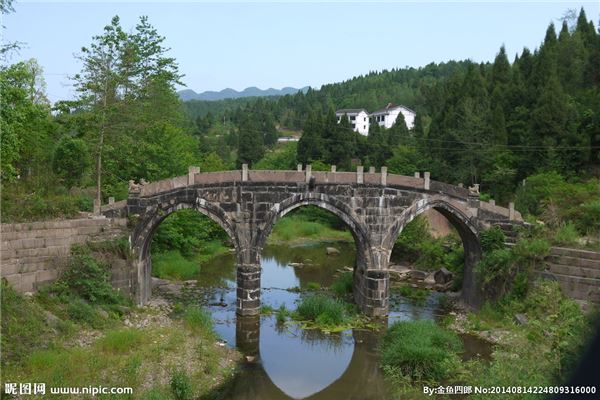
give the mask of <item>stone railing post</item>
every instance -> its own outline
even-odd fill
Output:
[[[200,172],[200,168],[196,166],[189,166],[188,169],[188,186],[192,185],[194,184],[195,174]]]
[[[515,211],[514,202],[509,202],[509,220],[511,220],[511,221],[515,219]]]
[[[306,166],[305,177],[305,181],[307,184],[310,180],[312,172],[312,166],[313,165],[309,164],[307,165]]]
[[[376,167],[372,166],[370,167],[369,168],[369,173],[371,174],[375,173],[375,168]]]
[[[303,167],[303,165],[301,164],[297,164],[297,171],[302,171]]]
[[[419,178],[420,180],[420,172],[415,172],[414,175],[415,178]]]
[[[430,188],[430,172],[424,172],[424,188],[425,190],[429,190]]]
[[[359,184],[363,184],[364,180],[364,167],[362,166],[357,166],[356,179],[356,183]]]
[[[108,204],[111,205],[115,203],[115,198],[113,197],[109,197],[108,200]]]
[[[336,165],[332,165],[331,168],[331,172],[335,173],[336,171]]]
[[[93,214],[98,215],[101,213],[101,204],[100,202],[97,198],[93,200]]]
[[[244,164],[246,163],[242,164],[242,181],[248,181],[248,164]]]
[[[495,206],[496,204],[494,199],[490,199],[489,202],[490,205]]]
[[[387,167],[383,166],[381,168],[381,184],[382,186],[386,186],[387,184]]]

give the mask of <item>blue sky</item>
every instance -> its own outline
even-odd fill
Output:
[[[45,71],[49,97],[52,101],[74,97],[68,76],[78,72],[80,65],[73,56],[81,47],[90,43],[92,36],[100,33],[113,15],[119,15],[125,30],[132,29],[140,15],[148,15],[150,21],[166,39],[172,55],[177,59],[187,87],[196,91],[219,90],[229,87],[239,90],[249,86],[257,86],[261,88],[290,86],[299,87],[307,85],[318,87],[322,84],[340,81],[374,70],[408,66],[418,67],[434,62],[468,58],[477,61],[492,61],[500,46],[504,43],[511,58],[524,47],[534,48],[540,45],[549,22],[558,22],[567,9],[585,8],[588,17],[597,27],[600,14],[600,2],[561,1],[549,2],[445,2],[311,2],[219,2],[183,1],[179,2],[149,1],[64,1],[60,2],[15,0],[15,13],[4,17],[5,40],[25,42],[24,48],[10,60],[37,58]]]

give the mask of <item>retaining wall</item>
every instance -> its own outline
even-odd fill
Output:
[[[19,293],[34,292],[43,285],[51,282],[57,279],[62,265],[69,254],[72,245],[89,241],[102,241],[114,239],[127,234],[127,220],[123,218],[82,218],[82,219],[6,224],[0,225],[0,276],[6,279]],[[131,269],[125,260],[116,260],[111,265],[111,279],[113,286],[130,293],[132,286]]]

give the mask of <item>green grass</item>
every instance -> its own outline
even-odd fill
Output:
[[[212,318],[209,312],[199,306],[189,306],[184,310],[183,318],[187,326],[193,330],[196,331],[212,332],[213,328],[213,323]]]
[[[362,321],[350,304],[334,298],[323,295],[311,295],[303,297],[293,316],[295,320],[308,321],[311,323],[306,327],[312,327],[330,331],[339,331],[347,329],[350,327],[360,325]]]
[[[350,272],[344,272],[331,284],[330,288],[335,294],[339,296],[343,296],[347,294],[352,293],[353,289],[353,274]]]
[[[321,289],[321,285],[319,283],[315,282],[308,282],[306,285],[306,289],[311,290],[316,290]]]
[[[285,323],[287,318],[290,314],[290,312],[286,309],[285,304],[281,304],[276,313],[276,319],[278,324],[282,324]]]
[[[268,240],[268,244],[295,243],[305,241],[309,239],[315,240],[332,241],[353,241],[353,237],[349,231],[335,229],[323,222],[313,221],[309,221],[303,216],[289,215],[280,220],[275,226]]]
[[[197,278],[200,273],[203,264],[205,264],[215,257],[228,252],[228,248],[218,241],[211,241],[203,244],[202,249],[196,254],[190,257],[183,256],[179,250],[171,250],[157,253],[152,255],[152,275],[162,279],[179,280],[189,280]]]
[[[406,285],[399,288],[399,292],[402,296],[407,298],[416,303],[424,303],[427,298],[428,294],[428,290],[418,288],[414,288]]]
[[[117,330],[109,331],[104,337],[98,340],[97,345],[103,352],[121,353],[125,353],[132,351],[142,343],[144,333],[141,331],[133,329],[119,329]]]
[[[451,378],[460,365],[459,353],[462,349],[461,341],[457,335],[437,325],[431,321],[401,321],[393,324],[386,333],[381,348],[381,363],[385,372],[396,380],[404,383],[409,382],[434,381],[439,382],[446,379]]]
[[[486,304],[478,313],[470,314],[464,326],[471,333],[477,334],[482,331],[501,333],[490,364],[474,363],[466,366],[468,380],[476,385],[489,386],[550,386],[564,383],[574,369],[588,342],[594,335],[598,319],[597,311],[584,316],[576,302],[563,296],[557,282],[541,281],[535,284],[524,299],[515,299]],[[513,318],[516,313],[524,313],[528,319],[528,325],[516,325]],[[473,397],[479,399],[502,399],[502,394]],[[545,398],[541,395],[516,395],[510,398]]]

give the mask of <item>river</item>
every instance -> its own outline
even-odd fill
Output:
[[[236,346],[246,357],[243,366],[221,394],[221,398],[257,400],[294,399],[334,400],[341,399],[392,399],[391,387],[378,365],[378,343],[384,329],[356,329],[334,334],[326,334],[318,330],[304,330],[293,324],[278,325],[274,315],[238,318],[235,313],[236,301],[236,279],[233,255],[227,254],[216,258],[202,268],[197,286],[181,294],[179,299],[188,302],[201,302],[212,314],[217,334],[230,346]],[[286,246],[266,246],[262,256],[261,297],[263,305],[269,305],[275,309],[283,304],[292,311],[304,293],[289,289],[306,287],[310,281],[326,287],[333,282],[339,270],[354,265],[355,253],[353,244],[339,242],[334,244],[316,242],[294,247]],[[389,317],[381,322],[381,328],[398,320],[411,320],[420,319],[437,320],[446,313],[439,305],[440,293],[431,292],[424,302],[416,303],[392,291]],[[489,345],[468,336],[463,338],[466,357],[489,356]],[[333,246],[341,250],[339,255],[326,256],[326,246]]]

